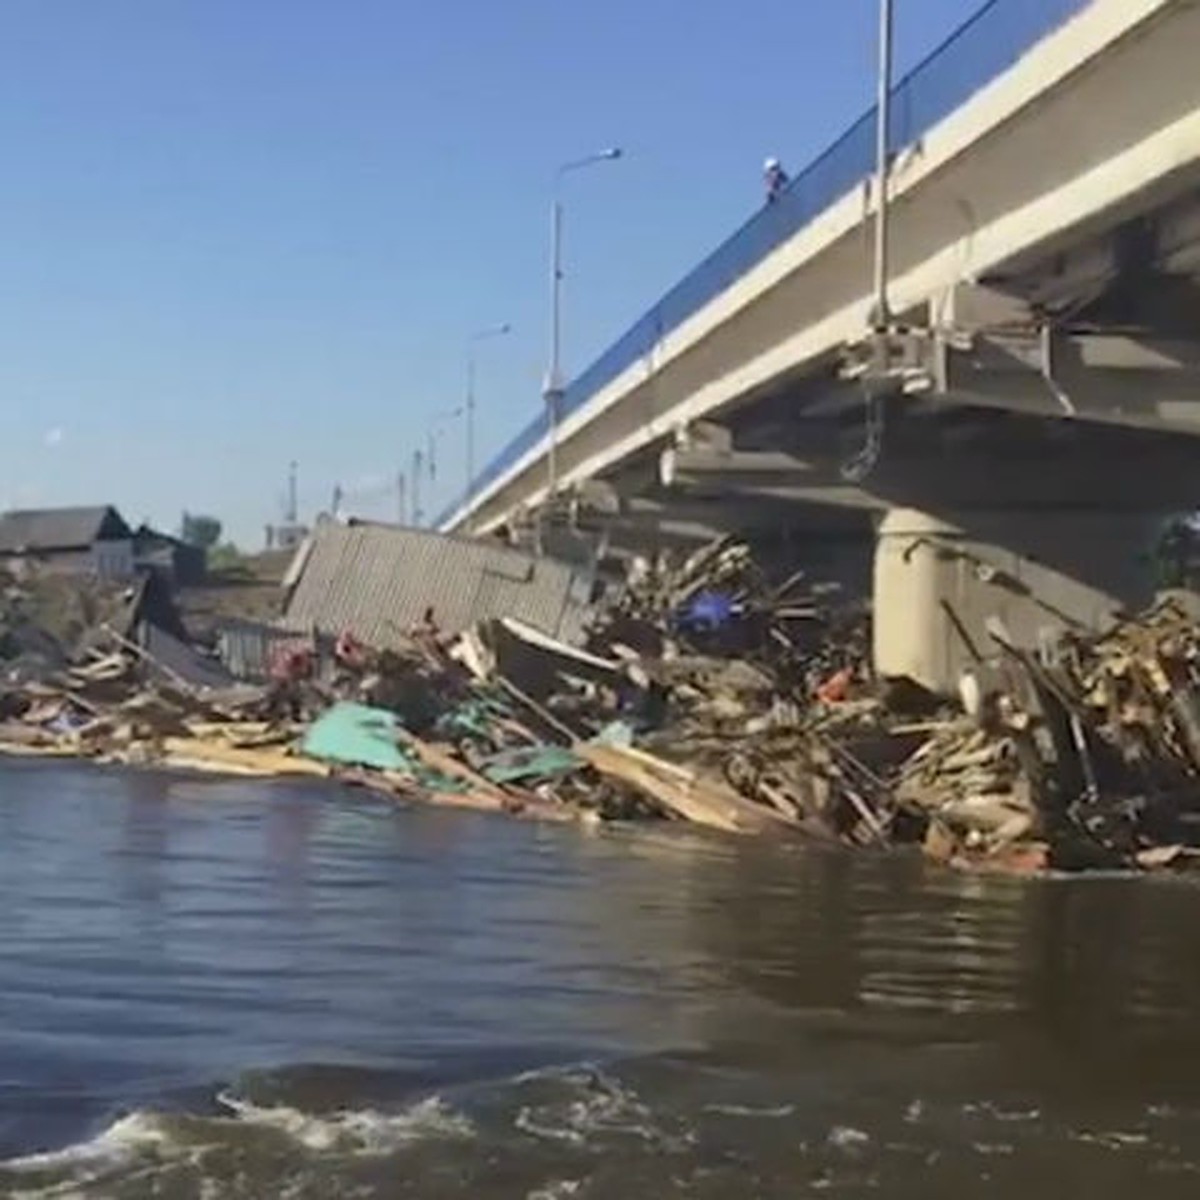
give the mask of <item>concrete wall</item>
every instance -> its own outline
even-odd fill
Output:
[[[1090,510],[1038,510],[931,514],[912,509],[892,509],[879,528],[874,565],[874,649],[876,670],[887,679],[907,677],[938,694],[956,695],[959,676],[974,659],[946,606],[957,616],[967,637],[986,658],[998,650],[987,629],[988,618],[1000,617],[1015,643],[1032,650],[1073,621],[1089,628],[1101,628],[1119,607],[1140,608],[1153,598],[1156,582],[1151,554],[1161,517]]]

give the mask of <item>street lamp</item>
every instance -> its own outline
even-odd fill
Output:
[[[879,46],[876,146],[876,216],[874,268],[874,301],[873,324],[877,330],[886,330],[891,317],[888,295],[889,245],[889,205],[888,188],[890,168],[890,126],[893,56],[894,0],[879,0]]]
[[[547,503],[551,502],[557,489],[557,431],[563,387],[561,360],[561,300],[563,273],[562,258],[563,204],[561,194],[562,179],[568,174],[591,166],[621,158],[622,150],[617,146],[560,165],[555,175],[555,191],[552,208],[551,269],[551,322],[550,357],[543,393],[547,409],[549,429]]]
[[[871,336],[868,343],[870,367],[864,383],[865,426],[865,444],[841,470],[842,477],[853,483],[859,483],[878,461],[882,448],[885,424],[885,397],[888,392],[892,357],[892,314],[888,295],[889,257],[889,187],[891,166],[890,129],[893,58],[894,0],[879,0],[878,68],[877,75],[874,263],[873,281],[874,301],[870,312]]]
[[[438,462],[439,440],[445,431],[444,427],[446,423],[457,420],[464,413],[462,406],[433,415],[426,427],[426,442],[424,452],[416,452],[422,457],[414,465],[414,483],[419,488],[422,466],[429,488],[428,499],[432,506],[434,495],[433,489],[438,476]]]
[[[512,327],[507,322],[476,331],[467,339],[466,366],[465,430],[465,474],[464,507],[469,506],[473,492],[475,474],[474,463],[475,448],[476,370],[475,347],[481,342],[509,334]]]

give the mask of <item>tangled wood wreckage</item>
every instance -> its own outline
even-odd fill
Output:
[[[0,743],[6,752],[247,775],[333,777],[409,803],[453,805],[553,820],[691,822],[734,834],[805,838],[864,849],[911,845],[953,865],[1010,871],[1189,868],[1200,854],[1200,628],[1187,595],[1165,593],[1149,611],[1116,619],[1102,634],[1070,630],[1036,654],[1019,647],[996,619],[953,700],[872,673],[870,606],[801,570],[775,578],[744,543],[725,538],[680,561],[641,562],[601,595],[581,569],[511,550],[397,527],[330,523],[317,529],[286,572],[283,609],[270,621],[225,617],[191,638],[170,589],[153,570],[121,582],[10,560],[0,580]]]

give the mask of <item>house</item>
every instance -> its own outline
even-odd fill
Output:
[[[203,586],[207,576],[207,550],[143,524],[133,533],[133,555],[136,568],[141,571],[150,571],[158,575],[171,587],[188,587]]]
[[[0,566],[17,567],[34,566],[41,570],[67,574],[82,574],[116,580],[133,578],[135,572],[132,531],[113,505],[10,511],[0,516]]]
[[[6,588],[6,610],[0,642],[0,659],[10,659],[25,655],[61,663],[80,656],[90,649],[110,650],[114,639],[145,645],[146,630],[159,631],[178,639],[186,638],[185,628],[168,586],[156,574],[144,573],[137,578],[122,580],[87,578],[61,571],[29,571],[20,583]]]

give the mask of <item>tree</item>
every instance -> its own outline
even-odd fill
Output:
[[[222,527],[220,520],[212,516],[185,512],[182,517],[180,535],[182,540],[192,545],[205,549],[209,549],[217,545],[221,537]]]
[[[244,557],[239,549],[234,543],[226,542],[210,549],[208,553],[208,564],[210,571],[226,576],[247,576],[251,574]]]

